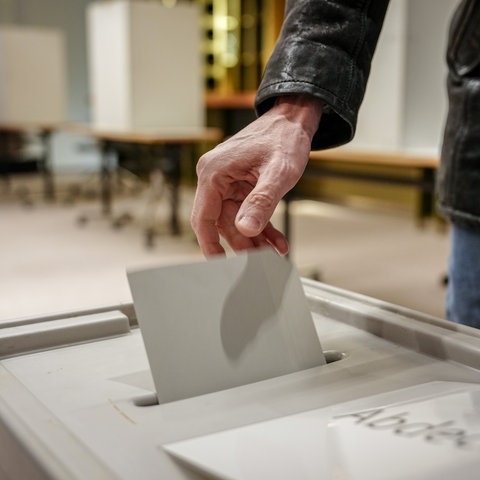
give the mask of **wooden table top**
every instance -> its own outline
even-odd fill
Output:
[[[217,93],[211,92],[206,94],[205,102],[206,108],[233,109],[253,109],[256,95],[255,90],[250,92],[243,92],[228,94]]]
[[[351,163],[388,166],[420,167],[425,168],[437,168],[439,164],[439,157],[433,154],[422,154],[417,152],[401,151],[391,151],[387,150],[383,151],[371,150],[373,151],[361,150],[357,150],[349,148],[340,147],[337,148],[311,152],[309,157],[314,160],[334,161],[344,163]]]
[[[173,128],[151,129],[112,129],[94,126],[86,124],[70,124],[63,127],[64,130],[76,134],[94,137],[100,140],[118,142],[146,144],[166,144],[170,143],[181,144],[209,141],[215,142],[222,139],[223,133],[221,129],[208,127],[204,128]]]

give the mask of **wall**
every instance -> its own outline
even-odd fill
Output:
[[[408,28],[408,37],[406,54],[407,62],[405,81],[405,111],[403,129],[403,136],[404,144],[409,148],[421,149],[430,146],[436,146],[440,147],[447,110],[446,77],[446,46],[449,21],[459,0],[410,0],[407,14]]]
[[[391,0],[384,25],[372,64],[372,70],[363,104],[360,110],[356,137],[352,145],[363,148],[386,149],[410,149],[434,152],[439,150],[447,108],[445,85],[446,76],[445,53],[449,21],[459,0]]]

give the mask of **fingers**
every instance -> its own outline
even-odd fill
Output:
[[[223,237],[231,248],[235,251],[239,251],[257,248],[273,248],[280,254],[285,255],[288,251],[288,244],[283,234],[272,226],[270,221],[260,234],[253,237],[243,235],[236,227],[234,221],[239,209],[239,203],[232,201],[225,201],[223,206],[222,213],[217,223],[218,230],[219,234]]]
[[[225,200],[223,203],[222,211],[217,223],[218,232],[227,242],[230,247],[235,251],[247,250],[255,247],[255,240],[240,233],[235,226],[234,221],[239,208],[239,203],[229,200]]]
[[[234,182],[235,187],[230,186],[226,195],[225,189],[219,188],[211,182],[199,181],[192,211],[191,223],[197,237],[202,252],[206,257],[226,253],[221,243],[222,236],[230,246],[235,252],[254,248],[273,247],[279,254],[284,255],[288,253],[288,242],[284,235],[270,224],[270,219],[278,203],[284,194],[282,184],[277,178],[270,180],[268,173],[260,178],[255,188],[245,182]]]
[[[268,241],[260,235],[256,238],[251,238],[240,233],[235,226],[234,221],[242,200],[235,201],[231,199],[226,199],[220,194],[216,188],[210,187],[202,188],[198,187],[193,206],[191,218],[191,224],[197,237],[198,242],[203,254],[207,257],[220,254],[225,254],[225,250],[221,243],[221,236],[225,239],[228,245],[235,251],[246,250],[260,246],[269,245]],[[246,193],[240,196],[245,199]]]
[[[191,224],[202,252],[205,256],[224,255],[225,251],[220,242],[220,236],[217,227],[217,221],[220,216],[221,212],[222,199],[218,193],[213,189],[205,188],[197,188],[191,215]]]
[[[202,222],[202,226],[195,231],[200,248],[203,254],[207,257],[218,255],[225,255],[225,250],[221,244],[220,236],[224,238],[233,251],[238,252],[251,249],[262,248],[273,248],[281,255],[286,255],[289,250],[288,242],[284,235],[269,222],[262,233],[253,237],[248,237],[241,234],[235,226],[233,220],[219,224],[210,222]]]
[[[289,247],[288,240],[282,232],[278,230],[269,222],[263,231],[263,235],[269,244],[273,246],[277,252],[281,255],[285,255],[289,252]]]
[[[276,205],[272,197],[260,192],[254,191],[249,195],[247,196],[235,220],[235,226],[242,234],[249,237],[253,237],[258,235],[262,232],[272,215]]]
[[[216,220],[214,210],[206,210],[201,208],[202,202],[196,198],[191,221],[203,254],[208,257],[221,254],[225,255],[225,250],[221,244],[220,238],[223,237],[228,245],[236,252],[252,249],[261,248],[272,248],[282,255],[288,254],[288,243],[284,235],[269,222],[260,234],[253,236],[246,236],[237,229],[235,225],[235,218],[239,209],[239,203],[231,200],[223,201],[220,214]]]
[[[256,236],[263,232],[271,218],[278,204],[292,184],[289,177],[279,178],[279,171],[272,174],[268,171],[259,176],[256,187],[248,194],[243,202],[235,220],[235,224],[237,228],[243,235],[251,237]],[[279,238],[277,233],[273,238]]]
[[[225,255],[225,250],[220,242],[220,237],[217,228],[215,224],[209,224],[205,223],[201,229],[196,232],[197,239],[201,250],[204,256],[208,257],[218,255]]]

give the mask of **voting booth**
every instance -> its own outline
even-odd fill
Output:
[[[253,255],[128,273],[135,303],[3,322],[0,329],[0,477],[39,479],[93,478],[112,479],[317,479],[478,479],[480,440],[480,336],[476,330],[306,279],[300,280],[288,262],[275,255],[262,252]],[[177,290],[181,277],[185,280],[183,290]],[[272,362],[283,349],[284,357]]]
[[[67,89],[66,71],[65,40],[63,33],[56,29],[25,26],[0,25],[0,123],[7,124],[53,124],[65,121],[66,117]]]
[[[87,9],[87,46],[91,100],[92,123],[95,128],[134,130],[139,129],[186,128],[200,128],[204,126],[203,85],[202,62],[200,47],[200,14],[198,4],[181,2],[172,7],[164,6],[161,2],[116,0],[106,2],[92,2]]]
[[[373,59],[365,97],[359,113],[355,138],[351,144],[355,149],[376,150],[413,150],[429,152],[438,152],[441,140],[448,107],[446,88],[447,67],[445,58],[449,24],[458,2],[454,0],[391,0]],[[425,25],[430,26],[426,32]]]

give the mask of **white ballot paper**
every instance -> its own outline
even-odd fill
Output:
[[[159,403],[174,401],[271,378],[324,364],[325,360],[299,276],[290,262],[269,250],[259,250],[228,257],[217,257],[211,260],[129,272],[128,277],[137,316],[154,381]]]

